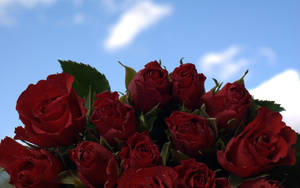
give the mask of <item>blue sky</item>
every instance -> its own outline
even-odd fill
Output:
[[[287,111],[283,113],[285,121],[296,130],[300,132],[300,113],[298,109],[300,105],[300,81],[299,77],[300,67],[300,21],[300,2],[296,0],[283,1],[275,0],[251,0],[246,1],[230,0],[225,1],[209,0],[186,1],[140,0],[0,0],[0,58],[1,66],[0,83],[2,87],[0,94],[0,139],[6,135],[13,136],[14,127],[21,125],[15,107],[18,96],[30,83],[34,83],[50,74],[61,72],[57,59],[72,60],[87,63],[95,67],[107,77],[113,90],[124,91],[124,70],[116,61],[121,61],[125,64],[139,70],[148,62],[155,59],[160,59],[170,72],[179,64],[179,58],[184,57],[185,62],[191,62],[197,65],[198,72],[203,72],[208,78],[206,83],[207,89],[212,86],[212,77],[225,81],[233,81],[241,76],[247,68],[250,71],[246,79],[246,85],[257,98],[270,98],[283,104]]]

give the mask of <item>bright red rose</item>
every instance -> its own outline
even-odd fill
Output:
[[[209,126],[205,118],[194,114],[183,112],[178,111],[174,111],[169,117],[165,119],[165,121],[172,136],[172,140],[175,148],[180,151],[189,155],[193,156],[197,155],[199,150],[207,149],[214,145],[215,141],[215,135],[213,131]]]
[[[205,163],[198,162],[194,159],[190,159],[182,161],[180,165],[175,167],[176,172],[178,173],[177,184],[176,188],[192,188],[196,187],[207,188],[229,188],[231,187],[227,179],[225,178],[216,178],[215,172],[211,170],[207,167]]]
[[[251,103],[251,96],[242,83],[234,82],[236,83],[227,83],[221,90],[214,94],[211,91],[205,94],[201,97],[201,101],[205,104],[208,115],[217,119],[217,124],[219,129],[227,128],[227,122],[232,119],[240,120],[245,120],[246,118],[248,108]]]
[[[224,152],[219,150],[217,154],[219,162],[223,168],[239,176],[244,177],[255,175],[268,170],[273,167],[283,165],[294,165],[296,161],[294,144],[296,143],[297,136],[295,132],[282,121],[282,117],[279,113],[270,111],[269,109],[262,107],[258,110],[257,117],[250,123],[246,127],[243,132],[236,137],[233,137],[228,143]]]
[[[98,130],[99,134],[111,143],[115,142],[114,138],[117,138],[121,140],[127,140],[129,136],[135,133],[137,125],[134,110],[130,105],[124,104],[119,101],[119,96],[117,92],[110,93],[108,90],[97,95],[96,96],[96,100],[94,104],[94,110],[92,115],[90,121],[95,124]]]
[[[202,74],[198,74],[194,64],[188,63],[187,64],[183,64],[176,68],[173,72],[171,76],[172,82],[172,94],[174,98],[177,102],[185,104],[183,106],[193,110],[194,109],[199,108],[201,95],[204,93],[204,82],[207,78]]]
[[[238,187],[241,188],[285,188],[279,184],[281,183],[275,180],[267,180],[263,178],[259,178],[261,179],[249,180],[244,182]]]
[[[22,92],[17,102],[16,108],[19,114],[20,119],[24,123],[25,128],[19,126],[15,130],[16,135],[14,139],[26,140],[37,145],[47,147],[54,147],[60,145],[71,145],[78,136],[78,132],[82,131],[85,125],[85,118],[86,110],[84,109],[83,100],[76,93],[74,89],[72,89],[73,77],[64,73],[60,74],[57,74],[48,76],[47,80],[41,80],[36,85],[30,84],[26,90]]]
[[[47,151],[43,149],[37,150],[29,150],[24,146],[18,143],[14,140],[8,137],[7,137],[1,141],[0,146],[0,166],[3,167],[10,176],[10,184],[12,184],[17,188],[54,188],[59,187],[59,183],[56,182],[56,178],[58,174],[63,170],[62,166],[60,162],[54,155]]]
[[[112,153],[106,149],[101,145],[94,142],[85,141],[78,144],[76,148],[70,151],[70,157],[75,163],[77,167],[77,172],[80,180],[90,188],[102,187],[109,188],[114,187],[118,177],[118,165]]]
[[[167,70],[161,68],[160,64],[156,60],[145,65],[145,68],[139,71],[133,78],[130,82],[128,88],[132,102],[136,110],[140,111],[145,113],[149,111],[154,107],[160,103],[160,108],[161,107],[167,104],[171,98],[170,91],[170,84],[168,78],[168,74]]]
[[[144,187],[159,188],[174,188],[177,176],[177,175],[176,171],[169,167],[160,166],[157,166],[153,167],[137,169],[129,169],[124,172],[123,173],[121,177],[118,181],[118,188],[140,188]]]
[[[154,143],[146,132],[142,133],[137,132],[127,140],[127,145],[123,147],[119,155],[122,160],[123,166],[122,164],[123,169],[134,168],[136,169],[141,168],[154,166],[159,165],[162,163],[162,159],[161,159],[159,151],[158,146]]]

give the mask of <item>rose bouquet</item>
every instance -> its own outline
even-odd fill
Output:
[[[190,188],[194,187],[217,188],[239,187],[243,188],[270,187],[299,187],[300,176],[299,135],[283,122],[280,111],[285,110],[273,101],[265,101],[254,99],[245,88],[244,77],[247,71],[239,80],[223,85],[213,78],[216,86],[205,92],[204,83],[206,79],[205,74],[199,74],[193,64],[181,62],[179,66],[171,73],[161,66],[161,62],[154,61],[146,64],[144,69],[137,72],[133,69],[120,63],[125,69],[126,93],[111,92],[109,84],[104,75],[88,65],[67,61],[60,61],[63,73],[53,74],[35,84],[30,84],[18,99],[16,109],[24,126],[16,127],[14,138],[5,137],[0,144],[0,165],[9,175],[9,183],[18,188],[86,187],[93,188],[103,187],[136,188],[146,187],[173,188]],[[2,177],[0,183],[4,186]]]

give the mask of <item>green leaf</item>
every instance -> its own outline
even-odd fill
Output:
[[[171,142],[169,141],[170,142],[166,142],[163,146],[160,154],[162,158],[163,164],[165,166],[166,166],[168,157],[169,157],[169,153],[170,147]]]
[[[190,157],[187,155],[178,150],[172,149],[170,149],[171,154],[172,158],[171,158],[173,161],[174,162],[177,164],[180,164],[181,162],[181,161],[189,159]]]
[[[89,85],[89,90],[88,94],[84,99],[85,103],[85,107],[87,110],[86,116],[87,122],[88,123],[89,118],[91,115],[93,111],[94,107],[94,104],[93,106],[95,99],[96,93],[94,92],[93,94],[92,91],[91,85]]]
[[[119,64],[125,68],[125,86],[127,90],[128,88],[128,86],[133,77],[136,75],[136,71],[134,69],[123,64],[119,61]]]
[[[157,118],[157,116],[149,116],[141,114],[139,117],[139,119],[140,131],[142,132],[147,130],[147,131],[151,132],[153,128],[153,126]]]
[[[101,136],[100,139],[100,144],[110,151],[113,152],[113,147],[109,144],[107,140]]]
[[[217,138],[219,133],[218,134],[218,130],[216,118],[208,118],[206,119],[208,124],[214,132],[215,133],[215,137]]]
[[[10,184],[9,183],[9,179],[10,179],[9,175],[5,172],[3,168],[0,167],[0,187],[3,188],[13,188],[14,186]]]
[[[87,188],[87,186],[82,183],[77,175],[75,175],[72,171],[68,170],[62,172],[58,175],[57,179],[59,183],[60,182],[63,184],[73,185],[77,188]]]
[[[183,56],[180,60],[180,65],[184,64],[183,63],[183,60],[184,58]]]
[[[215,78],[212,78],[215,83],[215,86],[211,89],[212,95],[214,95],[220,90],[222,85],[223,85],[223,82],[219,83]]]
[[[243,178],[240,177],[234,174],[231,174],[228,179],[230,183],[232,188],[238,188],[241,183],[243,182]]]
[[[244,83],[244,79],[247,74],[248,74],[248,70],[246,70],[244,74],[239,80],[235,81],[235,83],[245,84]]]
[[[102,92],[106,90],[110,90],[110,87],[108,82],[105,76],[89,65],[88,65],[81,63],[77,63],[72,61],[68,61],[58,60],[64,72],[74,76],[74,81],[73,86],[79,96],[83,97],[87,97],[89,92],[89,87],[91,87],[92,91],[92,93],[98,93]]]
[[[280,112],[285,110],[280,104],[276,104],[274,101],[262,100],[255,99],[253,100],[254,104],[255,104],[262,107],[265,107],[274,112]]]

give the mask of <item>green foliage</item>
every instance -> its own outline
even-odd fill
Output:
[[[79,177],[72,172],[73,171],[68,170],[66,171],[64,171],[59,174],[57,178],[58,182],[62,182],[60,183],[68,185],[72,185],[76,188],[87,188],[87,186],[86,186],[80,181]]]
[[[89,87],[91,87],[92,93],[98,93],[102,92],[106,90],[110,90],[110,87],[108,82],[105,76],[89,65],[84,64],[82,63],[78,63],[71,61],[67,61],[59,60],[59,62],[64,72],[74,76],[74,81],[73,86],[79,96],[83,97],[87,97],[89,93]]]
[[[175,165],[175,166],[180,164],[181,162],[181,161],[189,159],[190,157],[187,155],[178,150],[172,149],[170,149],[171,157],[172,155],[171,159],[172,161]]]
[[[146,131],[147,131],[151,132],[153,128],[154,124],[158,117],[159,111],[160,113],[159,103],[155,106],[149,111],[145,114],[140,114],[139,116],[139,120],[140,130],[141,132]]]
[[[280,104],[276,104],[275,101],[262,100],[254,99],[253,102],[256,105],[261,107],[265,107],[274,112],[280,112],[285,110]]]
[[[119,64],[125,68],[125,86],[127,90],[128,88],[128,86],[133,77],[136,75],[136,71],[134,69],[123,64],[119,61]]]
[[[219,83],[215,78],[212,78],[215,83],[215,87],[212,88],[211,91],[214,96],[219,90],[220,90],[222,85],[223,85],[223,82]]]
[[[241,183],[243,182],[243,178],[240,177],[234,174],[230,174],[229,178],[228,179],[230,183],[232,188],[238,188]]]
[[[247,74],[248,74],[248,70],[246,70],[242,77],[238,80],[234,82],[237,83],[244,84],[244,79]]]
[[[14,187],[10,184],[9,183],[9,179],[10,179],[8,174],[0,167],[0,187],[3,188],[12,188]]]
[[[162,158],[163,164],[165,167],[167,164],[167,160],[169,156],[170,151],[170,147],[171,143],[170,141],[168,142],[166,142],[163,146],[160,154]]]
[[[294,188],[299,188],[300,186],[300,134],[297,134],[297,142],[295,146],[296,150],[296,163],[294,166],[290,167],[286,167],[286,169],[284,170],[286,177],[283,181],[285,187]],[[280,168],[279,170],[281,170]]]

